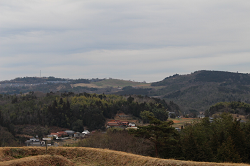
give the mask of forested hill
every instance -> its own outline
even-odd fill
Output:
[[[24,77],[16,78],[12,80],[0,81],[0,94],[13,94],[28,93],[32,91],[39,91],[44,93],[55,92],[65,92],[84,93],[82,92],[92,93],[103,94],[101,93],[110,94],[116,93],[123,90],[121,89],[128,86],[139,86],[141,87],[150,86],[150,84],[139,82],[130,81],[114,79],[111,78],[107,79],[91,78],[93,79],[72,79],[58,78],[50,76],[51,77]]]
[[[219,114],[225,112],[233,114],[241,115],[245,115],[246,120],[247,119],[250,119],[250,104],[248,104],[243,102],[237,101],[233,101],[235,102],[220,102],[212,106],[207,110],[205,111],[205,115],[207,116],[211,116],[215,114]]]
[[[85,93],[75,94],[71,92],[67,93],[50,93],[44,94],[35,92],[30,92],[29,94],[15,95],[0,95],[0,126],[6,127],[14,136],[17,132],[14,126],[19,125],[29,125],[52,126],[56,126],[64,128],[73,129],[71,130],[82,132],[85,126],[90,130],[101,129],[105,128],[106,119],[113,119],[116,114],[121,112],[141,121],[141,112],[145,111],[149,111],[156,117],[161,120],[167,120],[168,116],[167,111],[176,112],[177,116],[180,111],[178,105],[172,102],[167,103],[163,100],[148,97],[138,96],[124,96],[99,94],[93,94]],[[38,135],[49,134],[47,133],[43,133],[38,130],[37,131],[41,133],[33,133]]]
[[[172,76],[168,77],[161,81],[150,84],[153,86],[165,86],[169,85],[173,83],[181,83],[179,82],[186,83],[195,83],[195,82],[199,83],[203,82],[201,83],[215,82],[220,83],[224,85],[237,84],[246,85],[250,85],[250,74],[239,73],[235,73],[222,71],[212,71],[200,70],[202,71],[197,71],[193,73],[186,75],[180,75],[176,74]]]
[[[227,72],[221,71],[208,71],[202,70],[190,74],[184,75],[180,75],[176,74],[172,76],[168,77],[161,81],[157,82],[151,84],[152,87],[159,88],[154,95],[158,95],[167,100],[176,102],[178,104],[182,107],[182,109],[187,111],[191,109],[192,110],[203,111],[207,110],[210,106],[220,102],[240,101],[250,103],[250,75],[248,74]]]
[[[33,91],[39,91],[44,93],[57,92],[91,93],[102,94],[137,95],[149,96],[164,99],[168,102],[173,101],[179,105],[184,112],[190,112],[190,110],[203,111],[207,110],[211,106],[219,102],[225,102],[238,101],[250,103],[250,75],[248,74],[227,72],[223,71],[213,71],[201,70],[190,74],[182,75],[176,74],[166,78],[161,81],[152,83],[130,81],[108,78],[110,79],[75,79],[77,80],[51,77],[45,77],[41,78],[37,77],[31,77],[17,78],[13,80],[0,82],[0,94],[24,94]]]

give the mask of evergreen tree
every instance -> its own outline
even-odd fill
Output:
[[[172,127],[173,123],[173,121],[161,121],[158,119],[154,117],[150,116],[148,116],[148,119],[150,119],[150,125],[146,126],[139,126],[137,130],[131,130],[131,133],[135,134],[135,136],[147,139],[151,141],[154,145],[155,156],[158,157],[172,157],[175,150],[174,148],[176,144],[177,145],[179,139],[179,135],[177,131]],[[169,151],[164,151],[164,150],[168,150]]]
[[[237,163],[242,162],[242,160],[240,156],[235,148],[234,143],[233,145],[233,141],[231,137],[228,137],[226,141],[218,148],[218,152],[217,157],[219,161],[224,162],[232,162]]]
[[[145,123],[149,123],[150,120],[149,117],[154,117],[154,114],[152,112],[145,110],[140,113],[140,117],[142,118],[144,124]]]

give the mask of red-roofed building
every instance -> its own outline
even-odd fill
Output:
[[[61,136],[59,137],[63,136],[67,136],[68,134],[64,131],[58,131],[60,132],[56,132]]]
[[[122,126],[128,126],[129,122],[128,121],[124,121],[120,123]]]
[[[49,135],[55,136],[53,137],[58,137],[67,136],[69,134],[65,133],[67,132],[61,131],[56,133],[52,133]]]
[[[111,121],[107,122],[107,127],[112,127],[119,126],[123,127],[121,126],[125,127],[123,126],[128,126],[129,124],[129,122],[127,121],[113,120],[109,120]]]
[[[59,137],[58,133],[51,133],[50,135],[54,136],[55,137]]]
[[[119,122],[111,121],[113,122],[109,122],[108,121],[107,126],[113,127],[111,126],[119,126],[120,125]]]

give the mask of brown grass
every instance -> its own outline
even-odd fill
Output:
[[[181,128],[181,126],[183,126],[187,123],[191,123],[195,120],[198,120],[198,118],[180,118],[172,119],[174,118],[170,118],[167,120],[172,120],[174,122],[173,127],[176,127]]]
[[[115,88],[119,87],[132,86],[148,88],[151,87],[151,84],[147,83],[143,83],[130,81],[126,80],[110,79],[106,79],[101,81],[90,83],[83,83],[71,84],[71,87],[75,87],[80,86],[80,87],[84,87],[103,88],[112,87]]]
[[[62,156],[54,155],[39,155],[37,156],[27,157],[19,159],[2,162],[0,162],[0,166],[46,166],[44,165],[56,166],[60,165],[61,166],[72,166],[74,165],[72,161],[69,160]]]
[[[57,147],[59,148],[52,147],[48,148],[48,155],[44,155],[45,153],[45,148],[41,147],[24,147],[20,148],[0,148],[0,165],[29,165],[38,165],[38,163],[41,165],[64,165],[72,165],[72,161],[76,165],[109,165],[118,166],[122,165],[127,166],[150,166],[154,165],[161,166],[177,166],[175,165],[184,166],[193,166],[204,165],[213,166],[217,165],[230,166],[234,165],[239,166],[247,166],[248,164],[223,163],[196,162],[190,161],[186,161],[167,159],[163,159],[148,157],[122,152],[105,149],[100,149],[81,147]],[[23,159],[15,159],[15,157],[19,156],[22,155]]]
[[[173,120],[174,123],[180,123],[180,121],[178,120]]]
[[[78,84],[71,84],[71,87],[79,87],[77,86],[82,87],[87,87],[91,88],[91,87],[95,88],[99,88],[101,87],[94,84],[80,83],[76,83]]]

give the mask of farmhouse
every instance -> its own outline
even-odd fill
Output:
[[[76,132],[74,134],[75,139],[76,138],[81,138],[85,136],[85,134],[84,133]]]
[[[130,127],[135,127],[136,126],[134,122],[131,122],[127,125]]]
[[[125,121],[121,122],[120,121],[120,125],[124,126],[128,126],[129,124],[129,122]]]
[[[107,127],[110,127],[119,126],[119,122],[115,121],[112,121],[107,123]]]
[[[60,136],[67,136],[68,134],[64,131],[61,131],[57,132]]]
[[[107,122],[107,128],[112,127],[135,127],[135,123],[126,121],[114,120],[109,120],[111,121]]]
[[[82,133],[86,135],[86,134],[90,134],[91,133],[87,130],[84,130]]]
[[[200,114],[196,117],[201,118],[205,118],[205,115],[204,114]]]
[[[68,135],[72,137],[74,136],[75,131],[71,130],[67,130],[65,131],[67,134]]]
[[[41,146],[41,143],[39,139],[37,138],[32,137],[34,138],[30,138],[30,140],[25,141],[25,144],[28,146]]]
[[[59,134],[57,133],[51,133],[50,135],[57,138],[59,137]]]

